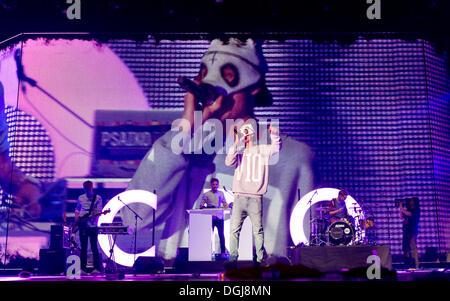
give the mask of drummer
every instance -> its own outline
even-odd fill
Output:
[[[329,210],[328,214],[330,217],[330,224],[348,217],[348,213],[346,208],[345,201],[348,195],[344,190],[340,190],[338,194],[338,197],[331,200],[330,201],[328,205]]]

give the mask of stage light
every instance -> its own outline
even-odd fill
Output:
[[[296,246],[301,243],[305,244],[309,244],[309,239],[303,226],[305,218],[309,218],[309,213],[307,216],[307,212],[310,207],[320,202],[326,202],[337,197],[340,190],[335,188],[321,188],[309,192],[300,199],[295,206],[290,219],[290,232],[292,240]],[[355,226],[359,228],[359,219],[364,217],[364,213],[362,211],[360,206],[354,198],[348,195],[345,201],[346,207],[349,215],[355,219]],[[362,229],[361,237],[356,238],[358,242],[365,237],[365,230]]]
[[[109,214],[101,215],[98,220],[97,225],[98,227],[103,223],[112,223],[116,214],[126,205],[134,203],[141,203],[149,206],[156,210],[157,206],[157,196],[153,193],[143,190],[128,190],[117,195],[113,198],[104,206],[103,211],[110,210]],[[141,253],[136,254],[132,254],[125,252],[115,245],[113,249],[113,258],[116,263],[123,266],[132,267],[136,258],[142,256],[155,256],[155,246],[153,246]],[[110,255],[111,244],[109,243],[113,241],[113,235],[107,234],[98,234],[98,240],[99,244],[105,254]]]

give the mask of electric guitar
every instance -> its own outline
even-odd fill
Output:
[[[112,210],[108,209],[96,214],[90,216],[87,214],[81,217],[79,217],[78,221],[74,223],[72,230],[72,233],[76,233],[79,229],[86,226],[88,221],[91,220],[92,220],[99,216],[110,213],[111,211]]]

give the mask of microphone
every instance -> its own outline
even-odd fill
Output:
[[[21,62],[21,55],[19,49],[17,49],[14,54],[14,58],[16,63],[17,69],[17,75],[18,79],[22,81],[27,82],[32,86],[36,86],[37,84],[37,82],[36,81],[32,79],[27,77],[24,73],[23,66]]]
[[[180,76],[177,81],[181,88],[193,94],[199,102],[198,104],[201,108],[212,104],[219,95],[216,89],[211,85],[207,84],[203,84],[199,85],[194,82],[186,77]]]

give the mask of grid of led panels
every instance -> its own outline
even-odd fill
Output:
[[[32,116],[18,109],[7,107],[5,111],[8,125],[8,140],[10,145],[9,154],[11,160],[24,174],[35,177],[40,180],[47,181],[53,180],[55,172],[55,164],[53,148],[49,137],[44,127]],[[0,190],[0,197],[4,192]]]
[[[256,116],[279,118],[282,132],[310,145],[315,150],[318,166],[318,184],[323,187],[345,188],[375,219],[375,233],[378,243],[391,245],[393,254],[401,254],[401,223],[398,212],[394,205],[394,199],[415,196],[420,198],[421,216],[418,241],[419,252],[423,253],[426,247],[439,247],[442,252],[449,248],[450,203],[449,172],[449,75],[446,55],[437,51],[433,44],[425,40],[376,39],[368,40],[361,37],[350,43],[316,41],[308,39],[277,41],[266,41],[262,47],[270,68],[266,80],[274,99],[274,106],[256,109]],[[192,77],[197,74],[201,57],[210,42],[206,40],[162,40],[157,42],[149,36],[149,41],[112,40],[108,44],[123,60],[134,73],[142,86],[153,108],[172,110],[183,108],[183,92],[175,82],[180,75]]]

